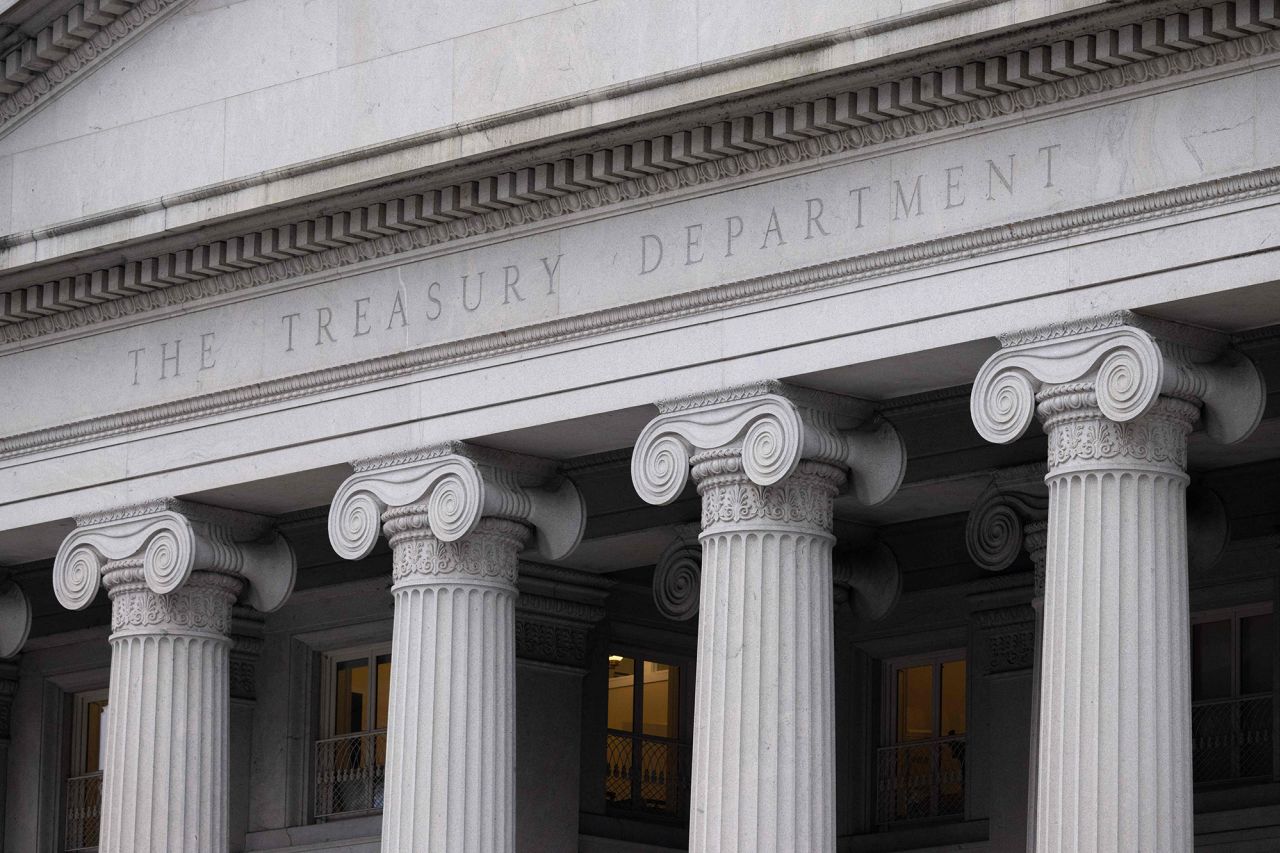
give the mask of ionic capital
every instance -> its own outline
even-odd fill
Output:
[[[698,539],[698,527],[694,525],[681,526],[677,536],[660,556],[655,566],[652,582],[652,591],[655,607],[664,617],[677,621],[686,621],[697,616],[699,610],[702,549]]]
[[[1106,419],[1121,425],[1151,412],[1164,397],[1202,407],[1201,416],[1209,436],[1222,443],[1234,443],[1248,436],[1259,423],[1266,398],[1262,375],[1248,359],[1229,349],[1223,335],[1121,312],[1002,336],[1002,348],[980,368],[971,396],[971,418],[981,436],[994,443],[1012,443],[1024,434],[1036,412],[1037,396],[1049,385],[1076,395],[1097,408]]]
[[[331,545],[341,557],[353,560],[369,555],[377,541],[385,511],[410,506],[423,507],[431,533],[442,542],[455,542],[474,530],[483,518],[499,519],[533,527],[537,552],[548,559],[559,559],[574,550],[583,535],[586,515],[585,504],[575,485],[567,479],[556,477],[555,466],[547,461],[451,442],[413,452],[352,463],[357,471],[341,485],[330,507],[328,528]]]
[[[17,655],[25,644],[31,625],[31,611],[29,602],[20,586],[16,582],[0,573],[0,658],[7,658]]]
[[[996,473],[992,482],[979,498],[969,513],[966,525],[966,542],[968,553],[975,564],[989,571],[1000,571],[1012,564],[1024,549],[1031,553],[1034,543],[1028,540],[1032,526],[1045,520],[1048,510],[1048,493],[1044,481],[1045,465],[1029,465]]]
[[[280,607],[292,591],[296,570],[296,559],[289,543],[275,531],[270,518],[171,499],[167,499],[78,518],[77,527],[62,543],[54,560],[53,575],[55,594],[64,607],[77,610],[87,607],[94,600],[108,564],[139,561],[146,588],[159,596],[176,592],[198,571],[225,575],[244,583],[243,602],[265,613]]]
[[[769,381],[657,404],[660,414],[641,432],[632,457],[632,481],[639,495],[650,504],[666,504],[677,498],[689,480],[691,457],[696,453],[731,447],[740,453],[742,470],[751,482],[762,487],[779,483],[796,471],[802,460],[826,463],[851,474],[853,492],[860,502],[869,506],[887,501],[899,487],[905,469],[906,451],[898,432],[865,402]]]

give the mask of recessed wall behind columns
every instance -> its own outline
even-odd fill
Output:
[[[550,104],[545,114],[510,130],[452,133],[422,156],[391,158],[359,176],[362,181],[592,126],[949,40],[958,32],[977,33],[1096,4],[1079,0],[874,0],[855,4],[824,0],[805,4],[803,15],[783,0],[760,3],[746,16],[730,0],[618,0],[451,3],[404,0],[197,0],[166,17],[94,71],[48,98],[48,103],[12,129],[0,128],[0,234],[23,232],[400,139],[504,114],[512,125],[531,104]],[[665,83],[664,75],[798,39],[877,23],[887,31],[817,46],[762,73],[752,67],[717,75],[693,89]],[[352,169],[337,169],[316,180],[277,180],[180,213],[189,223],[352,184]],[[118,234],[132,237],[174,226],[161,210],[159,217],[138,217]],[[638,80],[652,81],[643,94],[603,96],[601,90]],[[924,9],[940,19],[905,27]],[[594,92],[583,107],[564,102]]]
[[[583,673],[554,665],[517,660],[516,844],[519,851],[573,851],[578,847],[578,825]]]

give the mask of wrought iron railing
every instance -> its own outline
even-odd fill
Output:
[[[1273,773],[1274,747],[1273,737],[1274,723],[1272,695],[1194,702],[1192,709],[1193,753],[1193,777],[1197,785],[1255,779],[1270,779]]]
[[[952,736],[887,747],[878,750],[877,767],[878,792],[877,803],[877,820],[881,824],[963,815],[965,782],[965,738]]]
[[[315,817],[320,819],[338,815],[348,815],[380,811],[383,807],[387,740],[385,730],[373,732],[338,736],[317,741],[315,755]]]
[[[605,798],[615,806],[674,815],[687,815],[689,794],[691,746],[672,739],[611,730],[607,732]]]
[[[101,825],[102,775],[101,771],[69,778],[67,782],[64,851],[97,850]]]

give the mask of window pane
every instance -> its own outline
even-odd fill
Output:
[[[966,662],[962,660],[942,663],[940,726],[939,731],[941,736],[960,735],[965,734],[966,720],[965,693],[966,689]]]
[[[635,661],[629,658],[611,654],[609,662],[608,705],[608,728],[626,731],[631,731],[633,726],[633,715]]]
[[[1272,688],[1273,672],[1273,651],[1272,614],[1260,614],[1242,618],[1240,622],[1241,660],[1241,681],[1240,690],[1243,695],[1270,692]]]
[[[85,730],[84,734],[85,752],[83,759],[83,773],[89,773],[98,772],[101,768],[101,756],[103,745],[102,729],[103,715],[107,705],[107,700],[87,702],[85,706]]]
[[[1197,623],[1192,626],[1192,691],[1194,700],[1231,697],[1232,683],[1232,644],[1230,619],[1218,621]]]
[[[386,730],[388,723],[389,692],[391,680],[391,658],[389,654],[377,656],[376,663],[377,669],[376,676],[377,698],[376,702],[374,728]]]
[[[334,726],[334,734],[338,735],[366,731],[368,727],[368,717],[371,705],[369,691],[369,668],[367,659],[363,659],[339,662],[336,666],[336,679]]]
[[[642,716],[644,734],[672,738],[677,737],[678,711],[678,667],[648,661],[644,663],[644,704]]]
[[[896,735],[898,742],[907,742],[934,737],[933,714],[933,665],[926,664],[898,670]]]

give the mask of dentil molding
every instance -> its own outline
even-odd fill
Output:
[[[195,571],[206,571],[232,577],[244,582],[243,602],[260,611],[269,612],[281,606],[292,590],[296,573],[296,559],[290,543],[273,530],[273,520],[264,517],[172,499],[167,499],[76,519],[78,527],[62,541],[53,565],[53,584],[57,599],[65,608],[77,610],[87,607],[96,597],[106,564],[137,561],[142,580],[151,595],[168,596],[175,610],[191,609],[190,619],[200,620],[198,596],[187,602],[181,589]],[[146,613],[116,615],[146,621]]]
[[[1225,336],[1122,311],[1004,336],[1003,347],[980,368],[971,393],[971,416],[979,434],[990,442],[1004,444],[1017,440],[1026,432],[1036,414],[1038,398],[1042,417],[1057,417],[1063,428],[1056,430],[1055,442],[1071,446],[1050,447],[1051,457],[1077,457],[1087,450],[1100,456],[1122,452],[1151,461],[1170,444],[1157,432],[1184,428],[1180,424],[1199,407],[1206,430],[1217,442],[1234,443],[1249,435],[1261,420],[1265,402],[1265,385],[1261,373],[1249,359],[1229,349]],[[1075,418],[1070,412],[1087,399],[1106,419],[1102,426]],[[1132,423],[1162,406],[1160,416]]]
[[[48,24],[44,29],[10,49],[0,60],[0,136],[11,130],[51,96],[94,67],[140,33],[170,12],[186,4],[190,0],[84,0]]]
[[[376,544],[384,519],[389,525],[420,523],[422,507],[431,531],[438,543],[455,543],[477,528],[484,517],[533,527],[537,552],[547,559],[563,558],[579,544],[585,528],[586,512],[583,497],[570,479],[558,477],[553,463],[452,441],[412,452],[354,462],[356,472],[341,485],[330,507],[328,529],[331,545],[342,558],[353,560],[367,556]],[[416,508],[406,513],[395,512],[407,507]]]
[[[693,453],[699,453],[707,473],[740,465],[749,483],[761,488],[785,482],[800,468],[802,461],[825,463],[852,474],[852,492],[863,505],[872,506],[888,500],[897,491],[905,471],[906,449],[897,431],[866,402],[768,381],[659,403],[660,414],[643,429],[634,448],[631,469],[633,486],[646,502],[665,505],[676,499],[688,482]],[[773,492],[786,505],[774,508],[785,515],[803,511],[807,502],[804,483],[797,482],[789,495]],[[709,500],[704,501],[704,516],[716,509]],[[739,502],[744,512],[752,497],[745,494]],[[725,459],[714,458],[721,449]],[[769,507],[759,507],[767,516]]]
[[[0,294],[0,335],[4,342],[19,341],[401,253],[631,201],[868,148],[1219,65],[1248,60],[1280,50],[1278,0],[1237,0],[1160,16],[954,66],[882,81],[828,96],[698,126],[472,180],[387,199],[321,216],[33,285]],[[163,0],[145,0],[139,8],[163,4]]]

